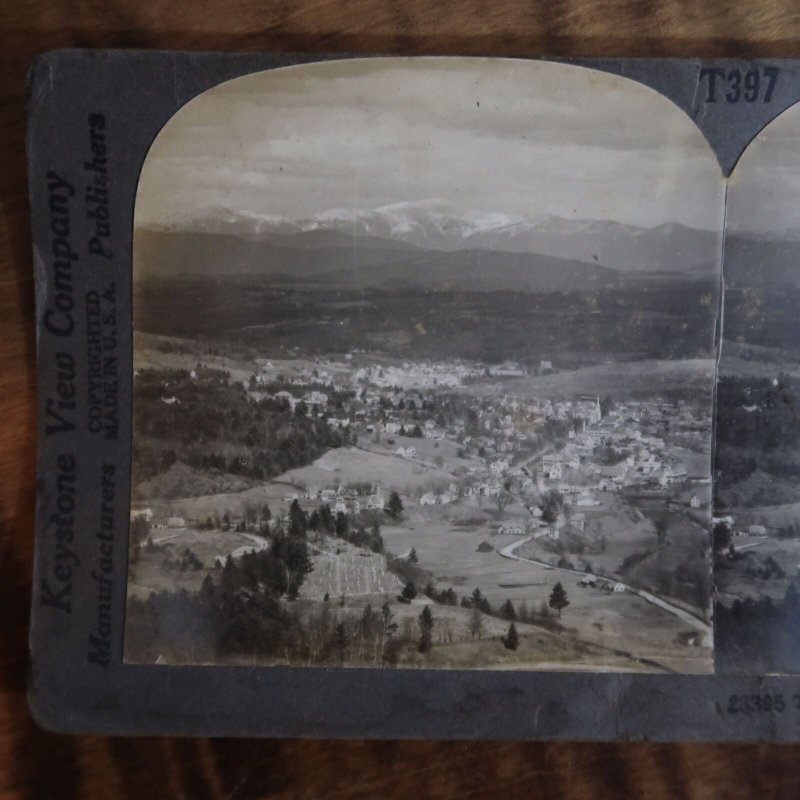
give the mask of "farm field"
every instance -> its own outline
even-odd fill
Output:
[[[134,367],[136,370],[149,368],[162,369],[176,369],[193,370],[199,361],[206,367],[228,371],[234,380],[246,380],[252,372],[252,365],[246,360],[226,355],[218,354],[216,342],[213,354],[200,342],[181,338],[141,333],[136,332]]]
[[[675,389],[686,390],[688,386],[712,386],[715,364],[714,359],[650,360],[618,362],[564,371],[548,375],[511,379],[499,384],[482,384],[474,390],[479,394],[491,394],[500,391],[540,397],[588,394],[610,394],[618,397],[639,392],[649,394]]]
[[[728,606],[736,597],[769,596],[773,601],[782,600],[789,585],[800,577],[800,540],[788,539],[745,537],[734,537],[733,544],[740,557],[735,560],[719,559],[716,566],[715,575],[721,600]],[[767,577],[758,574],[760,570],[769,569],[766,563],[770,557],[784,570],[783,578],[772,573]],[[754,570],[756,574],[747,574],[747,570]]]
[[[401,458],[395,454],[397,449],[411,447],[416,450],[416,456],[409,460],[413,462],[423,462],[432,467],[436,466],[438,458],[442,460],[442,468],[450,473],[475,467],[479,462],[474,456],[460,457],[459,453],[462,449],[457,443],[444,440],[437,440],[395,435],[384,435],[378,444],[365,437],[358,445],[371,453]],[[388,439],[394,443],[389,444]]]
[[[253,505],[262,507],[266,502],[274,513],[288,510],[290,500],[285,499],[302,490],[297,486],[272,482],[258,484],[247,490],[238,492],[227,492],[177,498],[161,506],[162,510],[168,510],[170,515],[182,516],[188,519],[204,520],[215,512],[220,515],[229,510],[233,516],[242,516],[246,507]],[[149,508],[159,508],[158,504],[148,503]]]
[[[694,635],[694,629],[672,615],[653,606],[637,596],[626,593],[611,593],[577,586],[581,577],[559,570],[502,558],[497,552],[477,553],[477,545],[486,539],[498,550],[520,538],[511,536],[498,536],[487,539],[487,531],[432,528],[418,529],[397,526],[384,528],[383,534],[387,548],[395,552],[405,552],[412,547],[416,549],[420,566],[434,574],[438,588],[451,587],[460,595],[469,594],[477,586],[495,607],[510,598],[516,607],[525,602],[529,609],[538,610],[542,604],[546,605],[555,582],[562,582],[571,604],[562,613],[561,624],[576,631],[578,639],[601,646],[630,653],[666,664],[668,658],[671,668],[689,672],[711,672],[710,649],[681,643]]]
[[[753,524],[761,524],[768,528],[778,528],[796,523],[800,516],[800,502],[771,505],[756,506],[745,509],[733,509],[737,522],[741,526]]]
[[[653,520],[635,509],[629,507],[615,512],[587,514],[586,529],[582,534],[577,532],[558,540],[539,538],[526,543],[518,554],[555,565],[563,556],[577,569],[609,577],[616,577],[637,587],[683,602],[699,615],[707,610],[708,591],[694,591],[697,578],[710,571],[708,529],[681,514],[669,513],[664,515],[669,522],[666,542],[659,546]],[[605,541],[604,552],[599,551],[596,542],[601,535]]]
[[[141,547],[138,560],[129,572],[128,594],[145,600],[152,592],[184,590],[195,592],[199,590],[208,572],[214,570],[217,560],[224,561],[229,553],[238,558],[247,550],[262,549],[267,546],[267,541],[252,534],[245,534],[232,531],[204,531],[188,528],[177,530],[153,530],[152,537],[155,550],[151,552],[145,545]],[[203,566],[199,569],[170,569],[165,566],[165,560],[179,560],[188,547]]]
[[[295,485],[321,487],[333,483],[377,483],[395,488],[402,494],[419,493],[438,483],[446,485],[456,477],[443,468],[431,467],[403,458],[385,453],[376,453],[355,447],[342,447],[327,452],[311,465],[289,471],[280,476],[278,480]]]
[[[350,599],[354,596],[387,594],[395,595],[402,590],[403,584],[397,576],[386,570],[386,560],[383,556],[340,540],[328,540],[321,546],[311,546],[314,569],[307,577],[300,591],[300,598],[322,600],[327,593],[332,602],[343,596]]]

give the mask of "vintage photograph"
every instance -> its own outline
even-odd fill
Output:
[[[800,385],[800,343],[797,332],[797,310],[800,305],[800,231],[792,216],[800,198],[800,180],[797,173],[797,148],[800,143],[800,109],[794,106],[768,125],[746,149],[729,182],[724,265],[725,292],[724,319],[717,399],[714,544],[718,670],[730,673],[797,673],[800,669],[800,484],[798,405]]]
[[[135,206],[133,464],[125,660],[140,663],[708,673],[715,667],[712,627],[712,420],[726,188],[715,155],[690,118],[657,92],[620,77],[573,65],[493,59],[386,58],[336,61],[261,72],[218,85],[185,105],[159,133],[143,166]],[[789,336],[797,284],[784,291],[791,232],[772,230],[767,202],[740,243],[738,295],[726,307],[720,445],[725,478],[716,495],[731,532],[715,530],[722,598],[745,598],[748,611],[798,601],[790,586],[797,478],[785,425],[793,413],[784,393],[800,373]],[[773,257],[777,281],[762,290],[771,316],[746,319],[755,267]],[[751,177],[772,185],[762,161]]]

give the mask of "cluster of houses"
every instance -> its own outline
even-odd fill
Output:
[[[621,593],[628,591],[628,587],[623,583],[605,578],[596,576],[590,573],[586,573],[578,582],[578,586],[582,588],[590,588],[603,590],[608,592]]]
[[[753,524],[737,525],[734,517],[730,515],[719,517],[713,517],[713,525],[722,524],[727,525],[733,537],[740,538],[748,537],[749,538],[765,538],[769,536],[769,532],[766,526],[762,524]]]
[[[318,488],[308,488],[303,495],[305,500],[328,505],[335,514],[340,512],[345,514],[354,515],[366,510],[382,511],[386,506],[388,498],[379,483],[374,483],[369,488],[347,487],[340,484],[336,487]],[[295,496],[291,499],[299,499]]]
[[[665,489],[693,478],[672,448],[667,448],[664,435],[647,434],[642,431],[647,425],[691,436],[691,430],[701,425],[700,412],[694,411],[686,404],[668,406],[654,400],[624,403],[602,413],[599,399],[580,398],[573,403],[566,401],[545,404],[544,412],[547,418],[581,420],[580,429],[569,430],[568,440],[561,450],[544,456],[541,463],[541,477],[558,484],[556,488],[566,495],[585,494],[586,486],[592,482],[598,491],[617,490],[634,485]],[[695,481],[709,481],[709,475],[693,476]],[[572,483],[567,478],[576,476],[570,473],[580,473],[580,480]],[[692,505],[699,506],[699,494]]]
[[[446,491],[439,493],[431,492],[427,492],[420,497],[419,503],[421,506],[448,505],[457,501],[459,497],[459,490],[455,483],[451,483]]]
[[[188,527],[188,523],[185,517],[153,512],[152,508],[132,508],[130,512],[130,518],[131,524],[138,519],[146,521],[149,525],[151,530],[180,530]]]
[[[427,361],[425,362],[406,362],[396,365],[383,365],[377,364],[362,366],[355,371],[354,378],[357,383],[370,384],[383,389],[404,388],[456,388],[463,385],[465,380],[483,375],[483,369],[481,365],[457,361],[439,362]]]
[[[530,369],[512,361],[491,365],[463,360],[389,362],[350,353],[340,357],[320,357],[288,368],[286,364],[261,360],[258,373],[250,378],[250,391],[285,383],[273,396],[294,408],[301,402],[330,426],[383,439],[396,457],[418,460],[414,437],[455,442],[471,456],[474,466],[446,491],[425,491],[417,499],[420,506],[448,505],[457,501],[475,505],[509,492],[530,512],[531,522],[504,524],[505,529],[528,533],[532,527],[555,538],[565,526],[582,529],[585,511],[602,505],[607,493],[618,494],[633,490],[660,492],[666,496],[682,490],[685,504],[695,509],[707,505],[706,491],[686,491],[686,486],[709,476],[691,476],[668,442],[678,433],[685,447],[696,435],[700,443],[708,430],[707,410],[686,401],[667,403],[656,396],[650,400],[603,402],[598,395],[552,398],[493,393],[486,395],[459,393],[471,403],[468,413],[442,414],[442,398],[476,381],[522,378],[534,372],[545,374],[555,369],[548,359]],[[384,508],[386,502],[380,489],[364,497],[337,486],[306,493],[307,499],[330,504],[332,509],[348,513]],[[551,489],[558,490],[570,512],[568,520],[545,525],[537,516],[539,498]],[[550,451],[540,455],[550,421]]]

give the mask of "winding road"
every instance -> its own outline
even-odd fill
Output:
[[[712,644],[712,628],[709,624],[687,611],[648,591],[636,588],[616,579],[608,579],[624,586],[627,592],[637,595],[646,601],[679,618],[702,634],[702,645],[710,647]],[[533,564],[548,569],[584,577],[586,573],[573,569],[554,566],[542,561],[528,558],[517,555],[515,551],[535,537],[528,536],[495,552],[502,557]]]

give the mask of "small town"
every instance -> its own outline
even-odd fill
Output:
[[[152,403],[179,418],[187,391],[228,380],[249,407],[266,408],[319,430],[322,425],[339,444],[308,464],[228,492],[187,490],[169,499],[150,489],[133,496],[132,520],[146,520],[148,552],[182,548],[204,569],[221,569],[227,560],[262,551],[300,515],[308,532],[310,574],[297,592],[298,601],[314,604],[334,596],[350,612],[368,602],[395,601],[414,575],[428,585],[428,592],[407,601],[413,606],[449,591],[453,597],[478,591],[488,607],[544,608],[558,576],[569,594],[571,633],[592,648],[624,653],[627,665],[706,671],[710,666],[709,585],[707,577],[711,497],[708,406],[698,399],[623,391],[615,395],[536,393],[535,382],[544,378],[557,386],[562,374],[556,361],[543,359],[538,364],[412,361],[355,351],[333,356],[303,356],[224,365],[217,359],[198,360],[178,382],[164,380]],[[432,629],[441,643],[470,637],[469,620],[451,619],[454,609]],[[256,468],[252,447],[227,460],[226,472],[246,474]],[[641,632],[632,653],[630,624],[652,625],[654,613],[672,623]],[[218,534],[224,537],[202,562],[200,542]],[[319,514],[334,520],[326,531]],[[142,598],[154,584],[141,587]]]
[[[523,501],[529,516],[500,525],[500,532],[523,534],[540,528],[543,535],[558,539],[559,530],[568,524],[583,529],[585,515],[580,510],[600,507],[608,493],[695,508],[708,507],[710,478],[707,465],[692,454],[702,449],[708,430],[707,409],[684,400],[669,404],[657,396],[649,400],[606,402],[598,396],[540,399],[511,392],[484,397],[468,390],[483,381],[525,377],[527,373],[518,363],[506,363],[496,366],[472,363],[404,363],[394,366],[358,365],[366,359],[348,353],[342,361],[320,359],[316,367],[301,370],[270,397],[322,419],[331,427],[346,430],[366,446],[383,444],[401,458],[426,463],[414,439],[453,442],[476,461],[455,482],[408,499],[423,506],[462,502],[473,506],[505,494]],[[389,488],[374,484],[360,493],[339,485],[308,487],[301,499],[335,504],[335,510],[355,514],[364,508],[382,508]],[[247,382],[255,398],[266,396],[260,389],[281,382],[282,377],[271,361],[265,361],[262,372]],[[551,490],[563,495],[565,511],[554,521],[543,520],[537,500]],[[552,361],[542,361],[538,373],[553,372]]]

